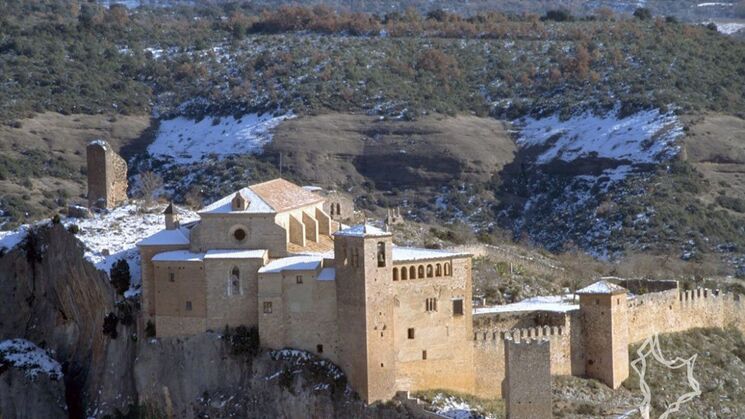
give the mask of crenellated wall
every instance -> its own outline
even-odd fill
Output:
[[[740,295],[722,292],[715,290],[698,288],[700,289],[681,291],[675,289],[667,291],[642,295],[628,301],[629,333],[629,343],[639,342],[657,333],[668,333],[688,330],[694,328],[713,327],[724,328],[732,325],[745,333],[745,305]]]
[[[505,357],[505,340],[510,339],[519,341],[540,339],[550,341],[550,369],[551,375],[571,375],[573,361],[572,338],[571,323],[567,322],[567,326],[550,326],[526,328],[507,330],[487,330],[483,329],[474,331],[474,358],[475,392],[479,397],[494,398],[500,398],[503,394],[503,382],[506,376]]]

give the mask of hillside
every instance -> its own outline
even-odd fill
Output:
[[[9,3],[9,12],[22,18],[0,21],[0,66],[8,82],[0,84],[1,116],[5,138],[24,138],[15,151],[2,140],[12,168],[21,154],[48,150],[43,132],[60,132],[52,157],[37,158],[39,170],[17,170],[0,183],[0,203],[6,228],[53,213],[68,201],[83,194],[80,147],[93,136],[112,139],[130,160],[131,195],[139,195],[139,174],[149,169],[165,178],[164,197],[197,205],[249,182],[282,175],[300,183],[345,189],[357,198],[358,207],[379,215],[386,206],[401,206],[411,219],[455,232],[467,226],[472,237],[488,243],[510,238],[561,253],[579,248],[597,257],[613,259],[644,251],[691,260],[689,272],[706,261],[708,273],[733,274],[740,268],[743,219],[737,209],[742,190],[731,167],[713,166],[694,149],[719,141],[738,142],[745,108],[745,44],[710,27],[643,15],[637,17],[596,10],[604,2],[591,3],[581,17],[562,14],[530,15],[453,13],[366,15],[321,8],[286,7],[260,14],[253,6],[218,5],[156,9],[103,8],[91,2],[75,8],[46,2]],[[732,138],[708,134],[706,118],[726,118]],[[736,17],[709,7],[682,1],[681,8],[713,10],[707,18]],[[593,147],[598,138],[615,142],[612,150]],[[647,2],[652,12],[663,14],[665,2]],[[73,125],[82,113],[97,120]],[[75,133],[78,142],[64,140],[65,132]],[[597,131],[577,130],[588,123]],[[725,192],[711,195],[712,184]]]

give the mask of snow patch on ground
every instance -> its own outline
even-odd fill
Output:
[[[161,207],[151,213],[141,213],[136,204],[130,204],[113,209],[108,213],[97,214],[87,219],[65,219],[65,225],[77,224],[80,230],[76,236],[85,246],[85,257],[89,260],[99,269],[109,274],[112,265],[120,259],[126,259],[129,265],[131,277],[131,288],[125,293],[125,297],[130,297],[139,293],[141,280],[139,251],[136,246],[137,242],[165,228],[164,220]],[[199,219],[195,212],[180,209],[179,214],[182,224],[189,221]]]
[[[147,150],[152,157],[178,164],[187,164],[197,162],[214,155],[218,158],[235,154],[256,154],[261,152],[264,146],[270,142],[272,138],[271,131],[283,121],[295,117],[292,113],[275,116],[267,113],[262,115],[254,114],[247,114],[237,119],[233,116],[221,117],[207,117],[197,121],[182,117],[161,121],[156,138]]]
[[[27,377],[34,378],[41,373],[49,375],[53,380],[57,380],[61,379],[63,375],[60,363],[53,359],[50,353],[37,346],[33,343],[24,339],[12,339],[8,340],[0,341],[0,367],[4,364],[8,364],[25,371]]]
[[[445,417],[453,419],[473,419],[477,418],[490,419],[490,417],[484,415],[479,412],[480,408],[479,406],[472,406],[465,401],[457,397],[438,393],[433,399],[431,403],[432,406],[435,410],[435,412]]]
[[[536,163],[545,164],[557,159],[569,162],[585,157],[605,158],[635,164],[653,163],[674,157],[680,150],[675,141],[683,136],[683,126],[673,112],[662,113],[656,109],[644,111],[625,117],[619,117],[617,109],[606,115],[597,115],[587,112],[563,121],[556,115],[541,119],[526,118],[515,123],[522,128],[517,143],[522,147],[542,146],[547,147],[537,158]]]
[[[12,231],[0,231],[0,254],[11,250],[20,243],[24,240],[27,235],[29,227],[28,225],[23,225],[16,230]]]
[[[708,22],[704,22],[704,24],[714,23],[716,25],[717,31],[723,34],[728,35],[732,35],[745,29],[745,23],[729,22],[722,22],[710,21]]]
[[[543,311],[564,313],[579,309],[579,305],[576,302],[575,296],[571,294],[556,296],[540,296],[526,299],[517,303],[496,306],[473,308],[473,315],[482,314],[509,313],[515,312],[538,311]]]

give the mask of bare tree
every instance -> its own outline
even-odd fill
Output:
[[[202,192],[197,186],[193,186],[187,193],[185,196],[185,200],[188,205],[193,209],[199,209],[203,204],[203,199]]]
[[[146,171],[140,174],[140,193],[142,198],[145,202],[148,205],[152,204],[154,199],[155,195],[158,191],[163,185],[163,181],[161,177],[157,174],[151,171]]]

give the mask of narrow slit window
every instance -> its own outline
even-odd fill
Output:
[[[408,328],[407,335],[409,340],[410,339],[414,339],[415,337],[415,329],[413,328]]]
[[[272,302],[264,302],[263,305],[263,312],[266,314],[271,314],[272,312]]]

